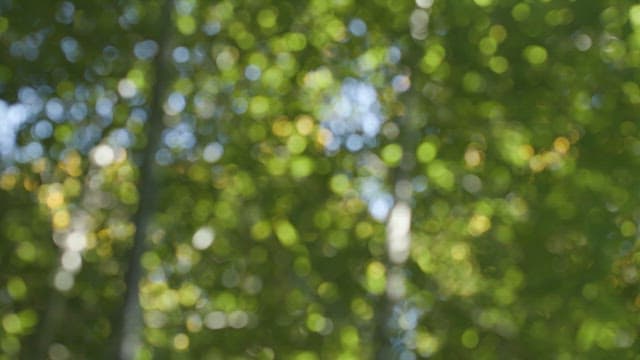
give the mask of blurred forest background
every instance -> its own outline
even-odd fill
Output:
[[[84,1],[0,0],[0,359],[371,359],[639,359],[640,312],[638,223],[640,219],[640,85],[640,6],[629,0],[357,0]]]

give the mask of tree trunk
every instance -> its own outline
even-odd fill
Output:
[[[157,25],[155,33],[158,45],[158,53],[155,59],[155,82],[151,92],[150,115],[146,126],[146,145],[143,151],[140,167],[140,177],[138,186],[139,198],[138,207],[133,220],[135,225],[135,233],[125,279],[126,289],[123,309],[120,316],[119,323],[115,330],[115,349],[118,359],[127,360],[134,358],[141,342],[140,335],[142,324],[141,308],[139,301],[139,284],[143,273],[141,259],[146,247],[146,241],[149,224],[154,212],[156,198],[158,191],[155,176],[155,155],[158,148],[163,127],[163,109],[162,105],[168,81],[167,74],[167,45],[172,27],[171,18],[172,0],[165,0]]]
[[[414,110],[418,100],[413,96],[409,101],[405,101],[407,108],[403,117],[398,120],[398,124],[400,131],[400,141],[403,151],[403,156],[399,167],[391,173],[390,183],[394,185],[394,205],[387,218],[386,225],[386,240],[387,250],[385,264],[387,271],[387,280],[385,293],[381,295],[376,306],[376,318],[374,340],[375,358],[379,360],[391,360],[400,358],[404,350],[404,337],[406,330],[402,330],[398,325],[398,318],[403,309],[405,298],[406,276],[405,263],[410,254],[411,243],[412,191],[412,172],[415,167],[415,149],[420,140],[422,123]]]

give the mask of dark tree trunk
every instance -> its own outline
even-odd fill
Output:
[[[139,285],[143,272],[141,262],[141,258],[145,250],[148,228],[154,212],[156,198],[158,191],[155,176],[155,155],[158,148],[163,127],[163,101],[168,81],[167,74],[167,44],[170,37],[171,21],[172,0],[165,0],[157,23],[157,27],[155,32],[159,50],[154,63],[155,77],[150,100],[150,114],[146,129],[146,145],[142,154],[142,161],[140,165],[140,177],[138,186],[139,198],[138,207],[134,217],[135,231],[133,245],[129,256],[128,267],[125,279],[126,289],[123,308],[115,332],[115,346],[116,358],[124,360],[133,359],[139,346],[142,323],[139,299]]]

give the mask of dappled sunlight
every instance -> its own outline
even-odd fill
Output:
[[[277,2],[175,0],[166,2],[25,1],[0,3],[0,95],[0,261],[3,271],[0,293],[0,358],[91,358],[99,354],[125,358],[390,359],[443,358],[627,358],[635,355],[640,274],[637,174],[640,134],[635,118],[640,97],[635,71],[640,62],[640,6],[629,1],[587,3],[571,1],[509,2],[503,0],[384,2],[333,1]]]

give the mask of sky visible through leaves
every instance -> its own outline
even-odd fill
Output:
[[[640,5],[628,0],[426,0],[404,1],[312,0],[308,1],[242,0],[84,1],[0,0],[0,359],[382,359],[636,359],[639,352],[640,182],[640,131],[637,117],[640,100]]]

